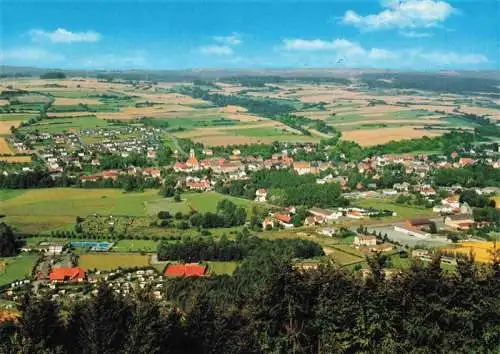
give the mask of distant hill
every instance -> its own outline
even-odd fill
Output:
[[[369,87],[374,88],[385,88],[410,89],[457,93],[478,92],[500,94],[500,71],[466,71],[404,72],[393,70],[363,69],[335,69],[331,68],[303,69],[294,68],[272,69],[197,69],[175,70],[64,70],[53,68],[19,67],[2,65],[0,69],[0,75],[4,77],[18,77],[27,76],[38,77],[44,73],[56,71],[64,72],[67,76],[90,77],[97,77],[110,79],[178,82],[182,81],[205,80],[216,80],[243,77],[262,77],[265,81],[265,77],[279,77],[285,80],[296,79],[305,79],[321,81],[321,79],[334,78],[344,79],[351,78],[359,79]],[[333,80],[342,83],[344,80]]]

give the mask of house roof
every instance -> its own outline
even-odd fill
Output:
[[[51,273],[50,274],[50,280],[54,281],[75,280],[79,280],[84,278],[85,276],[85,271],[83,268],[77,267],[72,268],[68,267],[62,267],[60,268],[53,268]]]
[[[290,223],[291,221],[291,216],[286,214],[276,213],[275,216],[276,219],[285,223]]]

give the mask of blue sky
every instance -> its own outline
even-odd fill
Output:
[[[294,1],[195,1],[117,1],[86,1],[0,0],[0,64],[69,68],[127,69],[244,68],[284,67],[381,68],[428,70],[467,69],[499,69],[500,6],[497,0],[462,1],[440,0]]]

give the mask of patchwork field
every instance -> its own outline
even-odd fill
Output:
[[[145,267],[149,265],[149,256],[147,255],[124,253],[126,254],[112,253],[87,253],[79,256],[78,263],[79,266],[86,270],[98,270],[107,271],[119,268],[140,267]]]

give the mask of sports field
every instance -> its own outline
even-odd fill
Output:
[[[86,270],[111,270],[119,268],[138,267],[145,267],[149,265],[149,256],[147,255],[124,253],[123,254],[117,253],[87,253],[79,256],[78,265]]]

